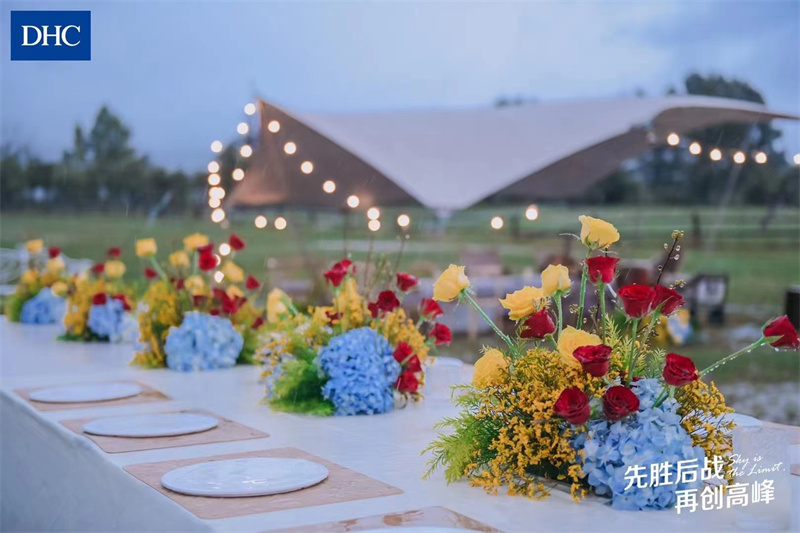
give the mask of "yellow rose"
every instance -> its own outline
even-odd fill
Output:
[[[47,271],[54,273],[58,273],[66,267],[65,263],[61,255],[57,256],[57,257],[49,259],[46,266]]]
[[[234,285],[230,285],[226,291],[226,293],[230,298],[235,299],[235,298],[243,296],[243,292],[242,291],[238,286]]]
[[[21,282],[28,285],[32,285],[37,281],[38,277],[37,273],[33,270],[26,270],[21,276]]]
[[[184,267],[189,265],[190,259],[188,254],[184,251],[177,251],[169,255],[169,261],[172,266],[177,267]]]
[[[155,239],[151,238],[141,239],[136,241],[136,252],[137,256],[142,257],[146,257],[154,255],[157,253],[157,245]]]
[[[113,279],[120,278],[125,274],[126,270],[126,265],[121,261],[116,260],[112,260],[105,263],[105,273],[108,277]]]
[[[280,289],[276,288],[269,292],[267,299],[267,318],[269,323],[275,323],[280,320],[280,316],[289,310],[285,304],[284,299],[289,297]],[[325,321],[327,323],[327,316]]]
[[[241,268],[231,261],[227,261],[220,270],[225,276],[225,278],[234,283],[240,282],[244,280],[244,272]]]
[[[442,302],[448,302],[453,300],[458,297],[460,293],[471,284],[464,272],[465,266],[458,266],[451,264],[440,276],[434,284],[433,293],[433,299]]]
[[[484,353],[484,355],[475,362],[472,383],[476,388],[486,388],[500,383],[508,367],[508,362],[502,352],[497,349],[490,349]]]
[[[65,282],[61,281],[56,281],[51,287],[52,293],[60,297],[65,296],[68,290],[68,286]]]
[[[199,233],[195,233],[186,237],[183,239],[185,250],[190,252],[195,250],[199,247],[207,245],[209,241],[208,237]]]
[[[25,246],[28,252],[33,254],[37,254],[42,251],[44,245],[43,240],[39,239],[31,240],[26,242]]]
[[[596,335],[569,326],[562,331],[558,339],[558,347],[561,359],[566,365],[581,369],[580,363],[572,355],[575,349],[582,346],[594,346],[602,344],[601,339]]]
[[[567,292],[571,286],[568,268],[562,265],[550,265],[541,273],[542,286],[542,290],[545,296],[551,296],[557,291]]]
[[[202,277],[198,275],[193,275],[184,280],[184,287],[190,294],[194,296],[199,295],[203,295],[205,292],[205,283]]]
[[[505,299],[499,299],[502,306],[509,311],[509,318],[516,321],[524,318],[532,314],[542,306],[544,295],[541,289],[534,287],[527,286],[511,294],[507,294]]]
[[[618,230],[611,224],[603,220],[584,215],[578,217],[582,225],[581,229],[580,238],[582,242],[591,247],[605,248],[618,241],[620,237]]]

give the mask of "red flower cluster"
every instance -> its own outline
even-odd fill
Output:
[[[572,387],[561,392],[559,397],[555,403],[553,411],[555,415],[563,418],[572,424],[579,425],[584,424],[589,418],[591,414],[591,410],[588,397],[582,390],[576,387]]]
[[[438,346],[439,345],[449,344],[452,340],[452,335],[451,331],[448,327],[443,324],[436,323],[433,328],[429,334],[430,337],[434,339],[434,344]]]
[[[157,271],[150,267],[146,267],[144,270],[144,275],[146,279],[150,280],[154,279],[158,277],[158,275]]]
[[[794,350],[800,349],[800,337],[798,337],[798,333],[787,316],[784,315],[773,320],[763,329],[763,337],[781,337],[769,344],[774,347],[785,347]]]
[[[234,234],[231,234],[228,245],[229,244],[231,248],[235,251],[239,251],[245,248],[246,244],[241,238]]]
[[[541,339],[555,332],[556,328],[554,323],[547,309],[542,308],[540,311],[536,312],[527,318],[524,323],[524,329],[520,332],[520,337],[531,339]]]
[[[261,284],[256,278],[251,275],[250,274],[247,278],[245,283],[245,287],[249,290],[255,290],[259,288],[260,288]]]
[[[196,248],[200,252],[198,258],[198,265],[201,271],[210,271],[217,267],[218,263],[218,258],[213,252],[213,244],[209,243],[208,245]],[[203,247],[204,250],[200,251]]]
[[[120,257],[121,255],[121,248],[117,247],[113,247],[107,250],[107,256],[112,259],[116,259]]]
[[[61,253],[61,249],[58,247],[51,247],[49,248],[48,249],[48,255],[50,259],[58,257]]]
[[[669,385],[673,386],[680,387],[698,379],[699,377],[695,365],[691,359],[674,353],[668,353],[665,359],[665,366],[663,372],[664,381]]]
[[[125,295],[121,294],[117,294],[117,295],[112,296],[113,299],[121,301],[123,305],[123,309],[126,311],[130,311],[131,307],[126,298]]]
[[[612,282],[616,273],[616,268],[619,258],[607,256],[600,256],[587,259],[586,262],[588,277],[591,282],[595,284],[603,283],[607,284]]]
[[[238,296],[231,298],[226,292],[219,288],[213,288],[213,294],[214,298],[222,308],[217,310],[218,314],[221,309],[221,313],[225,315],[231,316],[237,313],[243,304],[247,301],[247,297]]]
[[[400,342],[395,350],[393,355],[395,360],[401,365],[402,370],[394,385],[397,390],[401,392],[416,392],[420,382],[415,374],[422,371],[421,363],[417,355],[413,353],[413,349],[405,342]]]
[[[91,268],[91,272],[95,274],[99,275],[103,273],[105,268],[105,264],[103,263],[97,263]]]
[[[407,292],[418,284],[418,279],[410,274],[404,273],[397,273],[396,277],[398,289],[403,292]]]
[[[673,289],[658,285],[651,287],[644,285],[631,284],[623,287],[617,292],[622,301],[625,312],[630,318],[642,318],[654,310],[660,307],[660,313],[663,315],[670,315],[685,304],[683,297]]]
[[[638,411],[640,403],[638,397],[627,387],[620,385],[610,387],[606,390],[603,401],[603,411],[607,419],[613,422]]]
[[[264,323],[265,321],[263,317],[259,316],[254,321],[252,325],[251,324],[252,329],[256,330],[260,328]]]
[[[592,346],[582,346],[577,348],[573,351],[573,355],[581,364],[584,371],[595,377],[602,377],[608,372],[610,364],[610,356],[613,349],[609,346],[601,344]]]
[[[326,279],[334,287],[338,287],[346,276],[350,273],[350,267],[352,266],[352,262],[348,259],[344,259],[334,264],[332,268],[323,274]],[[352,273],[355,273],[355,266]]]
[[[107,297],[106,293],[95,293],[92,298],[92,305],[105,305],[107,302]]]

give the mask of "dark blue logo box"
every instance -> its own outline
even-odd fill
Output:
[[[11,11],[10,16],[10,60],[41,61],[91,61],[91,11]]]

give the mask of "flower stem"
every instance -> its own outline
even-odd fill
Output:
[[[580,294],[578,315],[577,322],[577,328],[581,330],[583,317],[585,297],[586,286],[588,274],[588,270],[585,258],[582,264],[582,268],[581,285]],[[586,259],[588,259],[591,253],[591,248],[587,252]]]
[[[516,347],[512,341],[488,316],[472,297],[466,289],[461,292],[460,296],[473,306],[473,307],[484,319],[492,328],[499,337],[511,348],[516,356]]]
[[[559,348],[557,343],[555,339],[552,334],[547,334],[544,338],[552,343],[555,349],[558,350]]]
[[[638,329],[639,322],[639,318],[634,318],[631,320],[632,324],[632,344],[631,351],[628,358],[627,372],[626,379],[626,383],[631,383],[635,363],[637,358],[637,353],[636,340]]]
[[[149,258],[151,263],[153,267],[162,279],[169,282],[169,278],[164,271],[161,266],[156,260],[154,255],[150,255]]]
[[[556,294],[555,302],[557,307],[558,313],[558,318],[557,316],[558,323],[557,332],[558,330],[559,338],[563,327],[563,321],[562,300],[562,296],[560,292]]]
[[[671,387],[673,389],[672,394],[674,396],[674,387],[669,386],[665,384],[664,386],[654,402],[653,407],[655,408],[661,405],[665,401],[668,396],[668,392]]]
[[[657,309],[654,313],[645,331],[641,344],[642,347],[644,347],[649,339],[656,324],[660,319],[660,311]]]
[[[763,337],[751,345],[750,345],[742,349],[727,356],[698,373],[701,377],[707,375],[726,363],[733,360],[739,356],[752,350],[774,341],[776,339],[772,337]]]
[[[600,313],[601,338],[604,344],[606,342],[605,331],[605,318],[606,314],[605,297],[605,284],[601,281],[599,284]]]

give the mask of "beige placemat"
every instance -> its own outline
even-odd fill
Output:
[[[429,507],[423,509],[340,521],[293,528],[275,531],[270,533],[347,533],[373,529],[385,529],[390,533],[394,527],[428,527],[457,528],[488,533],[502,533],[501,531],[444,507]]]
[[[275,449],[214,456],[209,457],[132,465],[123,468],[132,475],[173,500],[200,518],[207,519],[217,519],[271,512],[401,494],[402,490],[295,448],[281,448]],[[192,464],[246,457],[272,457],[305,459],[323,464],[329,469],[329,477],[318,485],[295,492],[265,496],[238,498],[221,498],[190,496],[180,494],[164,488],[160,482],[163,475],[169,471]]]
[[[37,402],[29,399],[29,394],[34,391],[46,388],[52,388],[58,386],[85,385],[90,383],[80,383],[56,385],[48,387],[40,387],[19,389],[15,389],[14,392],[28,403],[40,411],[51,411],[77,409],[100,407],[130,405],[157,402],[169,400],[170,398],[162,393],[143,383],[136,381],[125,381],[125,383],[134,383],[142,387],[142,392],[138,395],[120,399],[92,402],[58,403]],[[121,383],[117,380],[106,382],[96,382],[90,384],[109,383]]]
[[[185,411],[173,411],[169,413],[188,413],[203,414],[215,417],[219,420],[218,426],[206,431],[185,435],[166,437],[150,437],[140,438],[118,437],[91,435],[82,431],[83,426],[87,423],[98,418],[77,419],[61,421],[62,424],[75,433],[88,438],[95,442],[102,450],[108,453],[116,453],[156,449],[223,442],[261,438],[269,437],[267,433],[238,423],[218,415],[200,410],[187,410]],[[166,414],[164,413],[148,413],[152,414]]]

